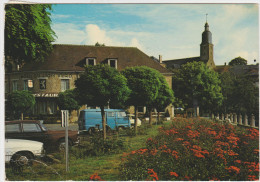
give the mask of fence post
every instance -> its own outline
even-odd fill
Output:
[[[255,116],[252,114],[250,118],[250,125],[251,127],[255,127]]]
[[[246,113],[244,116],[244,125],[247,126],[248,126],[248,117]]]
[[[224,120],[224,114],[222,112],[221,116],[221,120]]]
[[[238,122],[241,126],[243,124],[242,121],[242,115],[240,113],[238,116]]]
[[[234,124],[237,124],[237,114],[235,113],[234,112],[233,119]]]
[[[214,119],[214,113],[211,113],[211,119]]]
[[[224,116],[224,120],[227,120],[228,118],[228,114],[225,113]]]
[[[230,120],[232,124],[233,122],[233,113],[230,113]]]
[[[216,118],[217,119],[219,120],[220,118],[219,117],[219,113],[217,113]]]

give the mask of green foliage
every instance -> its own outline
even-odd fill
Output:
[[[7,4],[5,7],[5,56],[7,61],[11,60],[21,64],[25,61],[43,61],[52,49],[51,41],[53,43],[55,34],[50,25],[51,21],[50,16],[51,4]]]
[[[11,93],[7,96],[7,110],[8,110],[15,113],[15,115],[23,113],[29,113],[35,104],[35,97],[28,91],[22,90],[24,91],[15,91]]]
[[[159,92],[160,80],[158,76],[159,72],[151,68],[144,66],[135,66],[137,67],[126,68],[122,73],[127,79],[127,84],[131,91],[131,93],[127,102],[128,105],[139,106],[145,106],[151,104],[157,97]]]
[[[75,90],[77,94],[77,99],[80,105],[87,104],[90,106],[107,106],[108,102],[112,104],[123,104],[128,97],[130,91],[127,86],[127,82],[125,77],[119,72],[115,69],[103,64],[101,64],[94,66],[86,66],[85,72],[75,81],[75,86],[76,86]]]
[[[76,94],[74,89],[70,89],[72,90],[67,90],[64,92],[60,92],[57,99],[57,103],[61,111],[62,110],[67,110],[71,111],[73,110],[77,110],[81,107],[78,104],[77,100],[76,102]]]
[[[100,44],[98,41],[95,45],[95,46],[100,47],[104,47],[105,46],[104,42],[103,44]]]
[[[259,131],[256,129],[241,129],[228,124],[224,125],[203,119],[175,119],[170,127],[168,126],[160,127],[158,136],[147,139],[145,147],[130,152],[124,155],[120,168],[122,178],[126,181],[132,180],[137,181],[143,180],[178,181],[184,181],[188,180],[197,181],[207,181],[211,180],[230,181],[246,181],[253,178],[259,179]]]
[[[79,158],[85,158],[89,156],[101,156],[105,154],[113,154],[121,152],[126,149],[126,146],[124,140],[115,136],[108,137],[108,138],[104,140],[100,134],[101,133],[97,133],[91,137],[90,140],[84,140],[80,142],[80,146],[77,148],[72,148],[72,150],[71,152],[74,157]]]
[[[160,84],[158,92],[158,95],[154,101],[150,106],[157,109],[157,111],[162,112],[164,111],[166,107],[174,101],[174,97],[173,90],[169,88],[169,86],[165,79],[163,75],[159,74],[158,75],[160,82]]]
[[[173,77],[173,88],[175,95],[178,99],[182,101],[181,104],[186,108],[193,107],[194,100],[197,100],[199,105],[202,110],[206,111],[213,110],[217,106],[221,105],[223,98],[220,85],[221,82],[217,73],[207,67],[204,63],[200,62],[191,62],[184,65],[178,70],[176,72]]]
[[[238,58],[235,58],[229,62],[230,67],[231,66],[238,65],[247,65],[247,60],[245,60],[245,59],[241,57],[236,57]]]
[[[231,112],[253,114],[257,117],[259,110],[259,104],[258,106],[259,100],[259,91],[257,87],[255,86],[254,82],[255,80],[251,78],[244,76],[240,76],[240,77],[235,75],[231,72],[227,72],[220,75],[220,76],[222,83],[222,91],[224,98],[223,106],[219,109],[224,108],[221,111],[226,113]]]

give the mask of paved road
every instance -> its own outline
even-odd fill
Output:
[[[61,124],[44,124],[48,130],[65,130],[65,128],[61,127]],[[78,131],[78,124],[73,124],[75,123],[69,125],[69,130]]]

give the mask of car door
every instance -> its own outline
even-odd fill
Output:
[[[107,125],[113,130],[115,129],[117,125],[116,124],[116,113],[113,111],[107,111],[106,114]]]
[[[39,141],[44,143],[47,142],[48,136],[46,132],[42,130],[38,123],[22,123],[22,130],[24,137],[24,139],[30,140]]]

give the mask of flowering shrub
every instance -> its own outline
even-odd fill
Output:
[[[204,181],[214,180],[215,181],[219,180],[224,181],[233,180],[242,181],[255,180],[259,179],[259,131],[253,128],[247,129],[241,128],[228,124],[223,125],[218,123],[214,123],[208,120],[202,119],[175,119],[170,127],[163,127],[159,128],[159,135],[153,138],[148,138],[146,142],[146,148],[133,151],[123,155],[121,167],[121,173],[124,180],[175,180],[179,181],[183,180]]]
[[[89,181],[103,181],[100,176],[96,173],[95,173],[91,175],[89,179]]]

